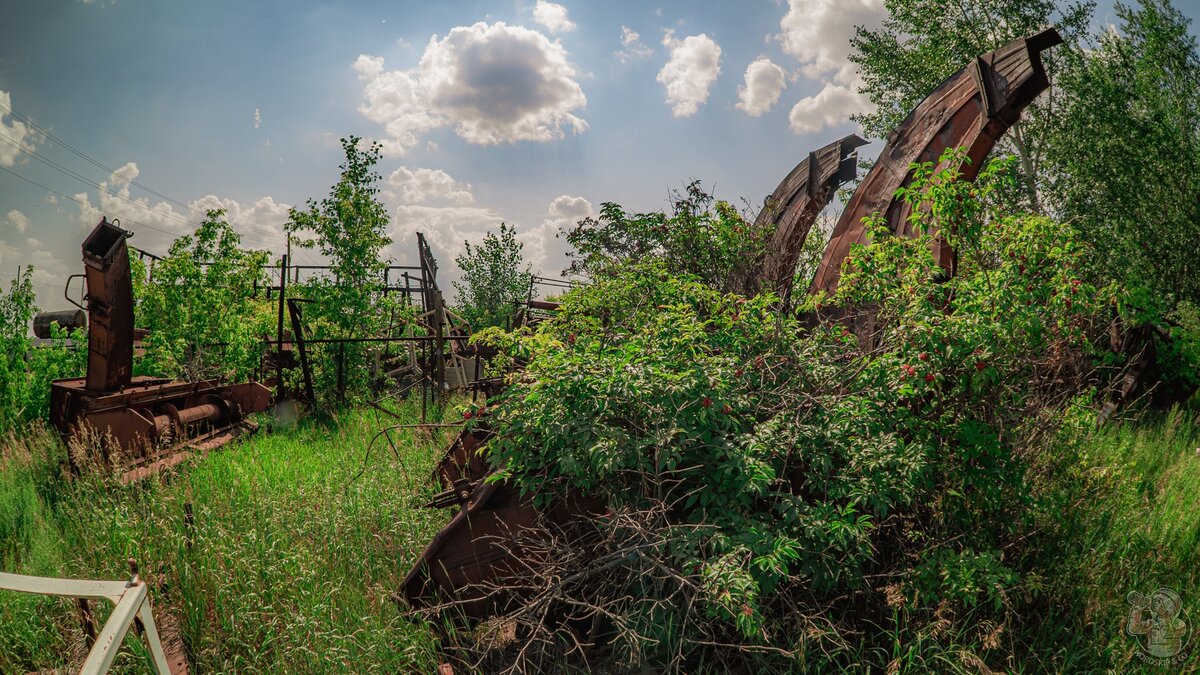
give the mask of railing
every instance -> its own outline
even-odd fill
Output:
[[[89,632],[90,614],[86,601],[103,599],[113,602],[115,607],[97,636],[80,671],[81,675],[102,675],[108,672],[125,637],[135,620],[140,620],[146,642],[151,654],[155,671],[159,675],[169,675],[170,669],[153,619],[147,585],[140,580],[136,563],[130,559],[132,575],[128,582],[62,579],[0,573],[0,589],[42,595],[74,598],[80,601],[80,608],[85,618],[85,630]]]

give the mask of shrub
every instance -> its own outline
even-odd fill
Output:
[[[786,668],[863,658],[887,630],[850,644],[870,623],[909,636],[948,617],[991,612],[1002,623],[1023,580],[1012,555],[1030,518],[1031,494],[1019,451],[1063,398],[1097,379],[1084,355],[1105,322],[1098,320],[1114,292],[1080,277],[1084,252],[1069,228],[1046,218],[997,211],[990,195],[1010,177],[1005,163],[993,163],[974,184],[960,180],[961,152],[942,157],[949,168],[915,165],[913,187],[905,192],[922,235],[892,238],[874,221],[871,243],[852,248],[837,296],[812,298],[808,307],[819,317],[833,310],[843,321],[820,320],[810,327],[777,311],[775,297],[739,298],[672,269],[665,260],[612,265],[608,275],[566,295],[559,316],[531,332],[482,336],[527,367],[515,377],[495,412],[499,436],[487,448],[505,478],[543,505],[580,493],[600,498],[610,509],[585,554],[556,569],[554,587],[571,613],[607,616],[618,652],[630,661],[688,669],[717,660]],[[957,275],[947,280],[930,254],[937,231],[959,249]]]

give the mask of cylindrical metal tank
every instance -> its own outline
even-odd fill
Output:
[[[36,338],[47,339],[51,337],[51,324],[56,323],[65,330],[82,329],[87,330],[87,315],[83,310],[77,309],[41,312],[33,318],[33,331]]]

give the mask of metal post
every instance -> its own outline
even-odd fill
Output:
[[[276,353],[277,398],[282,399],[286,397],[286,388],[283,364],[284,360],[283,353],[283,337],[285,294],[289,261],[289,255],[285,253],[280,262],[280,280],[277,318]],[[290,236],[289,238],[289,251],[290,249]]]

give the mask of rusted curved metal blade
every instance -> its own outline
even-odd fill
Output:
[[[766,290],[773,290],[783,298],[790,294],[795,268],[807,236],[818,214],[831,201],[839,186],[855,177],[857,168],[855,150],[868,142],[856,135],[851,134],[810,153],[783,180],[768,198],[753,224],[754,231],[773,232],[763,255],[746,267],[731,285],[731,290],[747,295],[753,295]]]
[[[920,103],[892,134],[875,164],[854,194],[836,225],[811,287],[812,293],[821,290],[831,292],[836,288],[842,264],[853,243],[863,243],[867,237],[861,219],[876,213],[882,214],[894,234],[910,236],[908,217],[911,209],[904,201],[895,198],[896,191],[911,180],[909,166],[914,163],[936,161],[948,147],[965,147],[970,162],[961,169],[966,180],[974,179],[994,145],[1019,117],[1021,111],[1050,85],[1040,58],[1041,52],[1064,41],[1055,29],[1051,28],[1033,36],[1013,41],[994,51],[980,56],[945,81]],[[954,253],[940,238],[934,255],[943,268],[950,269]]]

